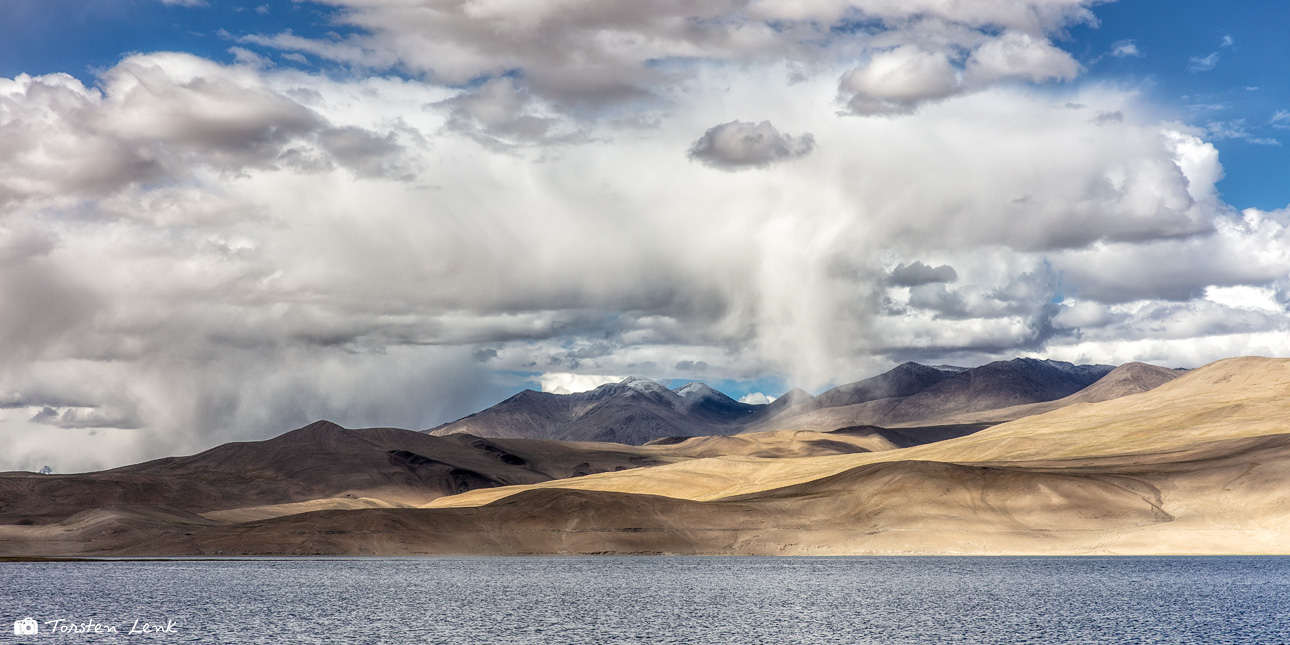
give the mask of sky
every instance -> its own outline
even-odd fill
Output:
[[[903,361],[971,366],[1021,356],[1089,363],[1147,362],[1185,368],[1236,355],[1290,356],[1290,88],[1284,74],[1290,6],[1283,1],[901,0],[2,0],[0,13],[0,470],[86,471],[201,450],[229,441],[264,439],[321,418],[352,427],[428,428],[484,408],[523,388],[569,393],[635,374],[672,385],[701,379],[736,397],[775,397],[794,385],[813,392],[877,374]]]

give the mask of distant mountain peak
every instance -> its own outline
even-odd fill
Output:
[[[674,396],[674,393],[666,387],[652,380],[645,378],[632,376],[625,379],[617,384],[617,388],[628,388],[644,394],[653,395],[661,395],[667,397]]]
[[[698,382],[691,382],[674,389],[673,392],[684,399],[688,400],[718,395],[723,395],[718,391],[704,383]]]
[[[968,371],[970,368],[959,366],[943,364],[939,365],[935,365],[927,366],[940,371],[955,373]]]
[[[796,401],[809,400],[815,397],[799,387],[794,387],[776,400],[783,399]]]

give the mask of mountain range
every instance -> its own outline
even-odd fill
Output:
[[[591,391],[572,394],[556,394],[525,390],[488,409],[430,430],[430,434],[441,436],[462,433],[499,438],[538,438],[568,441],[606,441],[630,444],[640,444],[660,437],[734,434],[765,413],[768,407],[740,403],[702,383],[691,383],[672,390],[651,380],[632,377],[617,383],[603,385]]]
[[[1056,400],[1083,390],[1115,369],[1104,365],[1075,365],[1064,362],[1025,358],[991,363],[976,368],[932,367],[909,362],[872,378],[835,387],[815,397],[797,388],[766,405],[743,404],[702,383],[689,383],[673,390],[647,379],[633,377],[580,394],[555,394],[526,390],[486,410],[427,431],[439,437],[459,433],[501,438],[537,438],[567,441],[607,441],[637,445],[663,438],[738,434],[750,431],[808,428],[823,432],[856,425],[925,425],[949,416]]]
[[[967,369],[904,364],[885,374],[813,396],[801,392],[761,407],[739,404],[699,383],[672,390],[639,378],[578,395],[523,394],[469,418],[481,429],[489,418],[509,419],[515,432],[584,432],[599,420],[655,438],[641,445],[447,433],[441,436],[391,428],[348,429],[322,421],[265,441],[226,444],[192,456],[167,458],[102,472],[62,475],[0,472],[0,557],[203,555],[656,554],[1049,554],[1290,553],[1290,436],[1283,423],[1290,411],[1290,360],[1244,357],[1183,372],[1134,362],[1114,368],[1022,359]],[[728,431],[687,437],[701,422]]]

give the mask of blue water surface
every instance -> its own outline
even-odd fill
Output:
[[[45,562],[0,564],[0,642],[183,643],[459,643],[466,644],[715,643],[892,644],[915,643],[1290,643],[1290,558],[1261,557],[1073,558],[824,558],[554,557],[550,558],[455,558]],[[28,617],[38,621],[42,632],[35,637],[12,635],[10,623]],[[116,627],[116,633],[50,632],[57,625]],[[170,631],[128,634],[142,624],[170,627]]]

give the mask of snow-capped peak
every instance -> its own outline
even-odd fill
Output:
[[[672,391],[685,400],[696,400],[720,394],[717,390],[701,382],[690,382]]]
[[[621,387],[627,387],[644,394],[667,395],[672,395],[671,390],[658,383],[648,379],[633,376],[625,379],[617,385]]]

